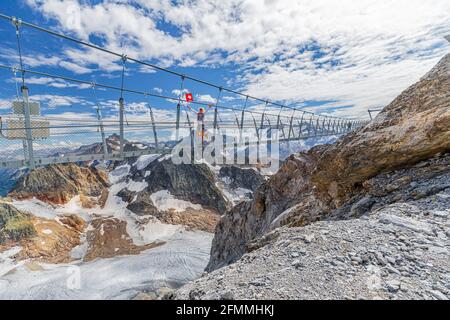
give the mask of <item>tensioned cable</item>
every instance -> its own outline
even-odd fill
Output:
[[[179,76],[182,76],[189,80],[219,89],[222,88],[223,90],[233,94],[245,97],[249,96],[248,97],[254,100],[262,102],[267,102],[272,105],[279,107],[282,107],[290,109],[295,109],[301,111],[311,114],[315,113],[307,111],[301,109],[295,108],[278,103],[252,96],[246,94],[232,89],[223,87],[210,82],[206,81],[171,70],[146,62],[131,57],[127,57],[128,60],[139,64],[147,66],[160,71]],[[53,31],[43,27],[27,22],[21,20],[17,20],[23,25],[34,29],[78,44],[113,55],[120,58],[123,58],[123,55],[108,49],[100,47],[96,45],[71,37],[61,33]],[[14,22],[14,21],[18,19],[0,13],[0,18]],[[333,118],[340,119],[344,119],[346,118],[332,116]],[[355,120],[348,119],[348,121],[354,122]]]
[[[56,79],[64,80],[77,83],[82,84],[92,85],[93,84],[97,87],[114,90],[122,90],[122,88],[116,86],[103,84],[99,83],[94,83],[91,81],[82,80],[60,75],[56,75],[44,72],[37,71],[26,69],[21,69],[17,70],[17,67],[16,70],[22,72],[40,76],[44,77],[48,77]],[[160,95],[133,89],[123,88],[124,93],[125,92],[137,94],[174,101],[178,101],[180,99],[173,97]],[[217,108],[229,110],[236,110],[241,111],[243,110],[231,107],[217,105]],[[191,102],[193,104],[205,106],[209,106],[211,104],[195,101]],[[0,64],[0,68],[5,69],[12,70],[15,68],[13,67],[2,64]],[[323,117],[322,115],[319,115],[305,111],[304,112],[312,116]],[[278,117],[274,114],[265,113],[266,117],[271,116]],[[256,114],[263,114],[263,113],[256,111],[250,111]],[[348,122],[354,122],[354,120],[350,120],[342,119]],[[283,115],[284,118],[289,118],[289,116]],[[180,100],[183,102],[188,102],[185,100]]]

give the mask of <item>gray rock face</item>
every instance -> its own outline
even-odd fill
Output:
[[[370,213],[354,219],[334,221],[319,221],[303,227],[281,227],[252,242],[253,250],[245,254],[235,263],[213,271],[179,289],[175,295],[175,299],[219,299],[228,292],[233,292],[233,299],[399,299],[435,299],[450,300],[450,288],[448,284],[448,275],[450,271],[450,247],[446,233],[449,229],[448,220],[450,213],[450,187],[435,195],[431,195],[420,199],[382,205]],[[429,178],[429,185],[439,183],[439,177]]]
[[[187,201],[204,206],[221,214],[230,208],[230,204],[222,192],[216,185],[217,181],[215,175],[207,165],[203,164],[195,164],[197,165],[185,164],[176,165],[169,159],[163,159],[161,158],[150,163],[144,169],[139,170],[134,166],[132,167],[129,178],[135,181],[145,181],[149,184],[146,189],[139,193],[137,199],[130,205],[129,209],[138,214],[144,214],[148,210],[152,211],[149,198],[151,194],[162,190],[168,190],[174,197]],[[131,198],[135,195],[134,193]]]
[[[307,152],[289,157],[277,173],[259,187],[255,193],[253,201],[238,206],[222,217],[217,229],[207,270],[212,270],[235,261],[244,253],[249,242],[262,236],[274,228],[285,225],[303,226],[322,219],[340,219],[358,217],[387,203],[403,201],[411,198],[418,199],[438,193],[447,187],[449,183],[441,180],[432,186],[427,181],[436,176],[444,177],[448,169],[448,157],[441,157],[441,163],[427,162],[437,154],[444,154],[450,151],[450,57],[450,53],[419,82],[406,90],[397,98],[369,125],[338,140],[335,144],[316,147]],[[400,172],[398,176],[390,176],[389,172],[414,166],[418,174],[409,171],[409,177],[401,178],[406,172]],[[421,161],[425,163],[421,169]]]
[[[257,171],[251,168],[242,168],[235,166],[225,166],[220,169],[219,173],[219,177],[229,179],[230,183],[229,186],[232,188],[244,188],[249,190],[254,191],[265,181],[262,175]]]

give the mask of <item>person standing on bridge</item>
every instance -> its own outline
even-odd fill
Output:
[[[196,140],[199,138],[199,143],[196,143],[197,150],[200,151],[201,149],[201,152],[195,154],[202,158],[203,158],[203,154],[205,138],[206,133],[205,120],[205,116],[207,112],[207,111],[204,107],[200,107],[197,111],[192,108],[189,104],[187,104],[187,108],[191,111],[196,113],[197,117]],[[185,97],[185,101],[188,103],[193,102],[193,98],[192,94],[188,93],[187,93]],[[209,105],[208,105],[208,110],[213,106]]]

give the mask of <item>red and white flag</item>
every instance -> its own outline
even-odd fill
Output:
[[[192,93],[187,93],[186,92],[185,97],[186,102],[192,102],[194,101]]]

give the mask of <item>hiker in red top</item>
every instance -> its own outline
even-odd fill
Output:
[[[188,108],[197,114],[197,135],[201,137],[202,143],[203,146],[205,134],[206,131],[205,126],[205,116],[207,111],[202,107],[199,108],[198,112],[197,112],[190,107],[188,105]]]

